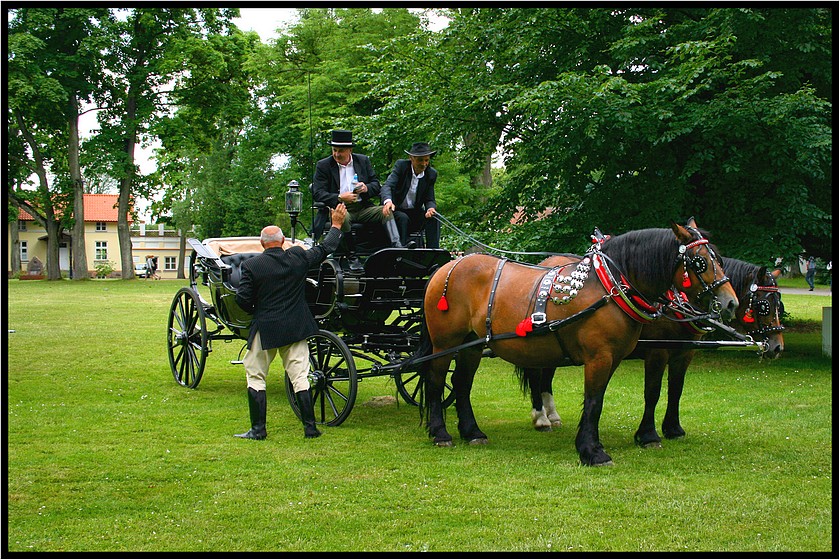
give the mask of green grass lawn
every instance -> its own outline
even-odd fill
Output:
[[[643,365],[638,361],[623,362],[607,389],[600,436],[616,466],[581,468],[573,443],[582,403],[582,367],[563,368],[555,377],[554,392],[565,426],[545,434],[531,429],[528,401],[519,390],[511,366],[498,359],[484,359],[472,393],[477,419],[491,440],[488,446],[434,448],[421,426],[417,409],[403,403],[369,407],[372,397],[397,394],[390,377],[364,379],[353,412],[341,426],[323,428],[324,437],[307,441],[287,401],[278,360],[268,387],[268,440],[256,442],[231,437],[249,428],[244,369],[231,363],[242,344],[215,342],[200,386],[195,391],[176,385],[169,369],[165,334],[170,302],[183,281],[93,281],[80,283],[12,280],[8,289],[7,419],[7,550],[14,553],[91,552],[410,552],[500,551],[519,552],[827,552],[833,549],[832,360],[822,357],[819,328],[785,332],[786,353],[776,361],[760,361],[752,350],[700,351],[688,374],[681,408],[685,439],[664,441],[661,449],[640,449],[632,441],[642,413]],[[819,321],[829,296],[784,296],[786,310],[801,323]],[[664,414],[664,394],[656,422]]]

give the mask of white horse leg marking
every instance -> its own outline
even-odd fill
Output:
[[[544,413],[551,426],[556,427],[560,427],[562,424],[561,419],[557,411],[552,393],[543,392],[542,395]]]
[[[541,431],[551,431],[551,423],[547,417],[545,413],[545,408],[541,409],[543,410],[538,411],[534,409],[531,410],[531,416],[533,425],[536,430]]]

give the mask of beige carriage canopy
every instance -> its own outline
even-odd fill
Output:
[[[227,238],[214,238],[205,240],[204,244],[220,256],[244,253],[260,253],[264,251],[259,237],[229,237]],[[295,245],[306,247],[302,242],[298,241],[292,243],[289,238],[286,238],[283,245],[283,249],[287,249]]]

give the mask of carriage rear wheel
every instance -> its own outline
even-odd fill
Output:
[[[307,339],[310,353],[310,363],[309,382],[316,422],[330,426],[338,426],[348,417],[356,400],[358,380],[354,359],[345,342],[338,336],[330,331],[321,330]],[[292,408],[296,415],[301,418],[300,411],[294,395],[294,389],[289,378],[285,376],[287,397]]]
[[[176,382],[190,388],[196,388],[200,381],[205,367],[206,358],[210,351],[208,344],[208,334],[204,309],[197,293],[188,287],[183,287],[177,292],[170,309],[167,338],[170,367]]]
[[[419,406],[419,399],[421,387],[420,383],[421,379],[419,372],[398,373],[393,376],[398,392],[406,403],[413,406]],[[449,406],[455,401],[455,395],[450,381],[445,381],[443,396],[443,404],[444,408]],[[450,363],[447,376],[447,380],[451,380],[451,375],[454,371],[456,359],[453,359]]]

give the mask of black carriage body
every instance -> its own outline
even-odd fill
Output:
[[[418,404],[419,376],[413,372],[401,372],[399,366],[417,349],[423,317],[422,312],[426,283],[433,272],[452,258],[448,251],[437,249],[407,249],[385,248],[368,256],[362,273],[350,272],[334,257],[309,270],[306,280],[305,298],[321,330],[309,340],[311,359],[310,383],[315,401],[337,398],[321,408],[321,423],[336,426],[346,418],[354,404],[357,380],[378,375],[393,375],[398,391],[409,404]],[[181,289],[173,302],[169,324],[170,364],[177,383],[193,388],[197,387],[214,340],[247,340],[252,317],[235,302],[243,262],[261,253],[258,237],[206,239],[203,243],[191,238],[190,286]],[[286,379],[287,395],[294,411],[299,414],[290,384]],[[209,289],[209,302],[199,294],[199,284]]]

